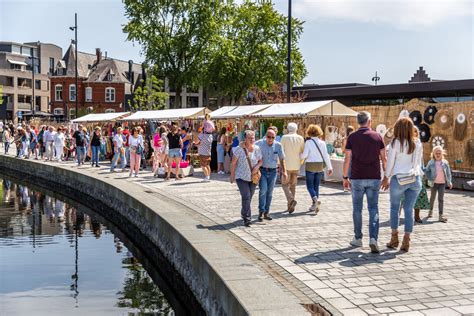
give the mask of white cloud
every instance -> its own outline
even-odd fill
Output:
[[[293,0],[293,6],[294,16],[301,18],[307,21],[316,21],[340,19],[365,23],[372,23],[376,24],[381,23],[390,25],[396,28],[407,29],[428,28],[449,20],[465,17],[474,17],[474,0]]]

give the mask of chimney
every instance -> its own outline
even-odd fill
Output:
[[[102,53],[100,48],[96,48],[96,60],[98,64],[101,61],[102,57]]]

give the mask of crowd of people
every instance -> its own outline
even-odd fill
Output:
[[[292,122],[288,124],[284,135],[279,138],[276,126],[270,126],[262,139],[257,140],[255,131],[246,128],[231,139],[225,126],[218,132],[207,114],[203,123],[194,130],[171,122],[159,124],[147,137],[141,125],[130,128],[118,126],[110,136],[112,150],[110,172],[114,172],[119,161],[123,173],[129,164],[129,176],[137,177],[140,170],[146,166],[146,152],[153,159],[152,172],[155,176],[163,175],[165,181],[170,180],[172,172],[177,180],[182,179],[183,174],[179,169],[188,167],[185,163],[190,148],[197,147],[197,152],[204,177],[202,182],[210,182],[211,172],[212,142],[217,142],[217,174],[225,174],[224,161],[226,155],[230,156],[230,182],[237,184],[241,197],[241,216],[245,226],[251,226],[251,201],[258,185],[258,221],[273,220],[270,213],[273,193],[278,176],[280,176],[289,214],[293,213],[297,204],[296,197],[297,180],[303,165],[307,190],[311,200],[308,210],[317,215],[321,207],[320,186],[325,170],[330,177],[333,170],[321,127],[311,123],[305,130],[305,137],[298,134],[298,125]],[[363,200],[366,195],[369,218],[369,245],[373,253],[379,252],[378,238],[379,226],[379,191],[390,190],[390,224],[392,231],[387,247],[396,249],[399,245],[399,234],[400,212],[404,211],[404,234],[400,250],[408,251],[414,222],[421,223],[420,210],[429,209],[428,217],[432,217],[436,196],[438,196],[439,221],[444,223],[448,221],[444,213],[444,195],[446,187],[452,188],[451,172],[443,148],[435,146],[431,155],[432,159],[425,165],[423,159],[423,149],[417,129],[409,117],[401,116],[394,126],[394,138],[386,144],[381,135],[373,130],[371,116],[369,112],[359,112],[357,118],[359,130],[349,126],[343,144],[345,156],[343,172],[343,186],[352,193],[354,237],[350,244],[355,247],[362,247],[362,218]],[[74,154],[77,165],[84,164],[88,155],[92,166],[99,167],[103,151],[105,136],[98,125],[90,134],[84,126],[79,125],[74,130],[64,127],[40,126],[38,131],[34,126],[20,126],[16,128],[11,125],[3,127],[3,143],[7,155],[10,143],[16,142],[18,158],[30,158],[54,161],[68,160]],[[431,188],[431,199],[428,198],[424,177]]]

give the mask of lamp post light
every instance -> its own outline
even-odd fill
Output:
[[[37,51],[38,57],[35,57],[34,54],[34,49],[33,49],[31,57],[32,69],[32,95],[31,106],[30,111],[31,109],[32,118],[35,114],[36,107],[35,96],[35,91],[36,87],[35,80],[35,59],[39,59],[39,55],[40,43],[41,42],[37,41]]]
[[[75,46],[75,118],[77,118],[78,112],[78,62],[78,55],[77,50],[78,52],[77,45],[78,47],[77,34],[77,13],[75,13],[75,25],[68,28],[72,31],[75,31],[75,38],[74,42]],[[67,116],[69,119],[69,113],[68,111]]]

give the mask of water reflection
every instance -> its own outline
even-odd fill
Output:
[[[73,207],[62,200],[27,187],[4,178],[0,186],[0,314],[10,315],[21,314],[60,314],[64,315],[88,313],[92,315],[120,314],[135,315],[174,315],[174,311],[162,293],[136,258],[93,212],[86,209]]]

